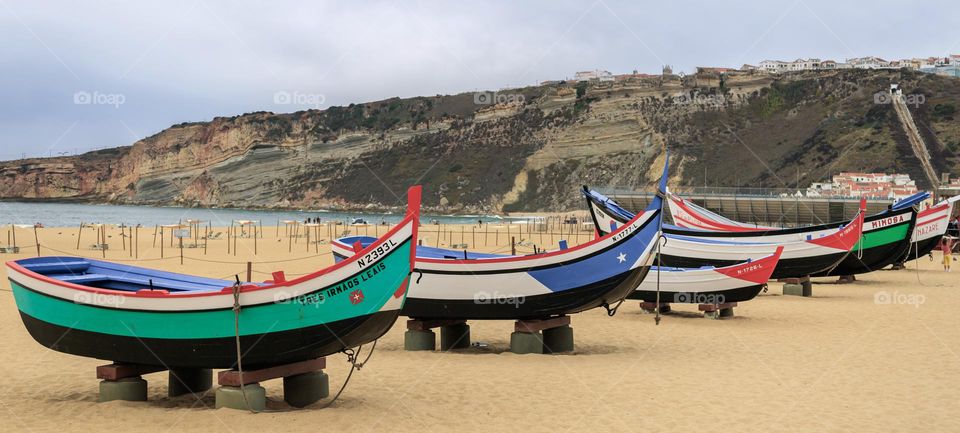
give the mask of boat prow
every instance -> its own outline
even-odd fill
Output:
[[[243,364],[252,368],[318,358],[377,339],[393,326],[406,297],[419,215],[419,186],[410,189],[407,215],[401,223],[349,259],[293,280],[242,284],[75,257],[41,257],[7,262],[7,270],[18,308],[27,330],[36,341],[51,349],[75,355],[127,363],[188,368],[232,368],[237,362],[236,339],[243,349]]]

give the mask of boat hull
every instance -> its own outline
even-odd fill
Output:
[[[911,243],[910,248],[905,256],[902,258],[901,262],[904,262],[917,259],[929,255],[940,243],[943,236],[941,235],[935,237]]]
[[[416,288],[411,288],[411,293],[401,311],[401,315],[420,320],[456,318],[470,320],[522,320],[543,319],[558,315],[573,314],[604,305],[612,305],[623,299],[636,288],[649,272],[649,266],[643,266],[624,273],[581,287],[546,294],[518,297],[483,297],[470,300],[464,299],[416,298]],[[497,293],[492,289],[488,293]]]
[[[851,252],[841,263],[829,270],[811,274],[811,276],[840,276],[867,273],[875,271],[897,262],[907,253],[911,244],[910,238],[916,218],[910,218],[905,221],[875,230],[865,230],[861,239]]]
[[[766,286],[766,284],[745,283],[743,286],[717,290],[701,291],[670,292],[660,291],[659,297],[657,292],[652,290],[637,290],[628,296],[628,299],[641,300],[647,302],[674,303],[711,304],[719,304],[731,302],[744,302],[754,299]]]
[[[37,342],[51,349],[70,354],[119,362],[161,366],[165,368],[233,368],[237,362],[236,339],[238,335],[245,368],[291,363],[325,356],[375,340],[388,331],[398,316],[408,288],[412,259],[412,219],[359,254],[357,258],[300,278],[275,284],[231,286],[226,281],[222,290],[172,293],[140,290],[134,293],[77,286],[30,270],[38,266],[29,259],[8,264],[9,280],[25,327]],[[107,269],[111,263],[94,261],[89,268]],[[234,310],[234,291],[238,292],[239,320]],[[155,275],[169,279],[176,275],[163,272]],[[139,269],[125,266],[130,273]],[[140,267],[141,272],[154,272]]]
[[[828,269],[838,264],[848,256],[849,252],[839,252],[832,254],[826,254],[796,258],[781,258],[770,277],[771,279],[790,278],[798,278]],[[743,262],[743,259],[730,260],[674,255],[661,254],[657,258],[658,265],[667,267],[696,268],[707,266],[722,267],[731,266]]]
[[[235,337],[205,338],[188,340],[132,337],[80,330],[43,321],[21,312],[21,318],[30,335],[39,343],[53,350],[75,355],[117,362],[160,366],[166,368],[234,368],[237,362]],[[244,335],[240,337],[244,368],[253,369],[260,367],[302,361],[329,355],[377,339],[387,331],[397,319],[399,310],[378,312],[315,326],[286,331]]]

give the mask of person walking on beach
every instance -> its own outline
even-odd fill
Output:
[[[951,238],[944,236],[941,242],[941,249],[943,253],[943,265],[946,272],[951,272],[952,250],[954,241]]]

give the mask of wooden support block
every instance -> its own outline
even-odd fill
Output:
[[[212,369],[207,369],[184,368],[186,369],[171,369],[168,376],[168,397],[174,397],[187,394],[199,395],[212,388]]]
[[[852,283],[856,281],[856,279],[855,275],[843,275],[845,276],[840,276],[837,281],[837,284],[848,284]]]
[[[242,385],[258,383],[267,380],[278,378],[291,376],[324,369],[326,365],[325,358],[314,359],[254,370],[243,371],[243,383],[241,384],[239,371],[235,370],[227,370],[218,372],[218,383],[222,386],[227,386],[238,387]]]
[[[432,351],[436,350],[436,336],[433,330],[414,330],[410,329],[405,332],[404,337],[404,350],[409,351],[418,351],[423,350]]]
[[[103,402],[118,400],[125,401],[147,401],[147,382],[139,376],[129,376],[114,380],[104,380],[100,382],[98,401]]]
[[[737,302],[729,302],[731,303],[713,304],[699,304],[698,307],[699,311],[707,312],[711,312],[718,311],[723,309],[732,308],[737,306]]]
[[[218,388],[215,394],[215,408],[219,409],[223,407],[241,410],[251,410],[256,412],[263,411],[266,405],[265,389],[257,383],[250,383],[242,387],[236,386],[222,386]]]
[[[407,321],[407,329],[417,331],[427,331],[438,327],[449,326],[466,323],[466,320],[421,320],[411,319]]]
[[[640,307],[643,312],[650,313],[655,313],[659,307],[659,313],[667,313],[671,311],[670,303],[662,303],[658,304],[654,302],[650,302],[642,301],[640,303]]]
[[[515,332],[536,333],[543,330],[568,325],[570,325],[570,316],[559,316],[554,318],[539,320],[519,320],[515,322]]]
[[[440,343],[440,351],[447,351],[453,349],[462,349],[470,347],[470,327],[465,323],[458,323],[458,324],[442,326],[441,328]]]
[[[568,325],[551,328],[543,331],[543,353],[553,353],[574,352],[574,338],[573,329]]]
[[[301,408],[309,405],[329,396],[329,379],[327,375],[321,371],[314,371],[298,375],[283,377],[283,386],[284,400],[292,406]]]
[[[788,283],[783,285],[783,295],[788,296],[804,296],[804,292],[802,284],[792,284]]]
[[[103,380],[116,381],[120,379],[132,377],[138,377],[142,375],[166,370],[166,368],[159,366],[147,365],[131,364],[114,363],[96,367],[96,377]]]
[[[543,340],[542,335],[538,332],[524,332],[516,331],[511,334],[510,351],[516,354],[529,354],[531,353],[542,354],[544,350]]]

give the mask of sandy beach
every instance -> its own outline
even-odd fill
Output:
[[[960,371],[960,329],[955,315],[960,308],[959,274],[942,272],[939,253],[934,258],[910,262],[907,270],[873,272],[852,285],[831,285],[832,279],[817,279],[812,298],[781,296],[781,284],[772,282],[767,293],[736,308],[736,317],[723,320],[702,319],[695,306],[679,305],[656,326],[652,315],[641,314],[636,302],[627,302],[614,318],[597,309],[572,317],[577,350],[569,355],[515,355],[508,352],[512,322],[471,322],[472,339],[486,346],[446,353],[404,352],[402,321],[381,339],[369,363],[354,375],[349,387],[331,408],[292,409],[282,401],[280,380],[265,382],[270,413],[253,414],[229,409],[215,410],[212,390],[199,400],[191,396],[168,399],[166,373],[148,374],[149,401],[97,403],[98,382],[94,367],[107,362],[52,352],[33,341],[22,325],[6,278],[0,286],[0,371],[5,380],[0,388],[0,431],[38,431],[330,431],[688,431],[699,429],[734,431],[960,431],[960,399],[955,388]],[[326,240],[309,246],[302,237],[294,243],[267,226],[254,254],[252,238],[239,239],[237,255],[227,253],[226,239],[210,241],[205,256],[202,248],[186,248],[184,265],[167,241],[162,259],[151,228],[140,228],[139,265],[218,278],[245,277],[247,260],[252,261],[253,280],[262,280],[281,268],[291,276],[333,263]],[[101,259],[102,253],[89,248],[95,241],[94,229],[86,229],[77,251],[77,228],[44,228],[38,231],[43,256],[66,253]],[[479,250],[509,252],[510,244],[501,227],[495,244],[472,240],[477,228],[449,226],[439,240],[427,224],[424,243],[446,245],[466,243]],[[332,392],[340,387],[348,368],[344,355],[327,358]],[[0,255],[5,260],[36,256],[32,230],[24,229],[17,232],[21,253]],[[133,260],[121,244],[118,228],[109,228],[107,260]],[[531,242],[547,247],[568,233],[547,241],[513,231],[522,252]],[[578,232],[582,243],[591,235]]]

